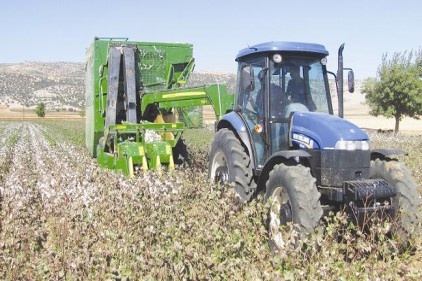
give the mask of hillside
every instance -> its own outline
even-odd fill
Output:
[[[25,62],[17,64],[0,64],[0,104],[12,107],[21,106],[32,107],[40,102],[44,102],[48,109],[78,109],[84,107],[84,71],[82,63],[57,62],[55,63]]]
[[[31,62],[24,62],[16,64],[0,64],[0,105],[8,107],[35,107],[39,102],[44,102],[48,110],[81,110],[85,105],[84,86],[84,63],[57,62],[53,63]],[[230,89],[233,90],[235,82],[235,74],[219,73],[193,73],[188,86],[197,86],[218,83],[227,83]]]

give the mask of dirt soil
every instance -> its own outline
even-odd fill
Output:
[[[35,108],[12,107],[8,107],[3,104],[0,104],[0,119],[8,119],[17,120],[39,118],[35,113]],[[53,111],[47,111],[45,118],[69,119],[78,118],[82,118],[79,112],[75,112],[59,111],[61,112]]]
[[[358,92],[352,94],[346,92],[344,102],[345,118],[349,120],[357,125],[362,128],[368,129],[381,130],[394,130],[395,122],[395,118],[376,117],[369,115],[370,108],[365,104],[365,96]],[[412,118],[406,117],[400,123],[399,131],[404,134],[408,133],[411,134],[422,134],[422,120],[417,120]]]

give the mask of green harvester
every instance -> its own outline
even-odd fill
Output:
[[[121,171],[132,177],[136,169],[148,169],[159,170],[164,165],[173,170],[175,164],[180,164],[186,156],[186,148],[181,135],[186,127],[202,125],[202,111],[196,109],[205,105],[213,105],[217,120],[233,108],[234,94],[228,93],[225,85],[214,85],[190,88],[185,86],[194,68],[193,45],[184,43],[131,42],[126,38],[96,38],[87,50],[86,58],[86,146],[91,154],[103,166]]]

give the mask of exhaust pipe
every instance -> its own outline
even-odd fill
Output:
[[[344,104],[343,99],[343,69],[344,71],[343,64],[343,54],[344,44],[345,46],[344,42],[340,47],[338,51],[338,62],[337,79],[336,83],[337,87],[338,99],[338,116],[342,118],[343,118],[344,114],[344,110],[343,105]]]

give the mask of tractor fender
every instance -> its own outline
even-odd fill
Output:
[[[400,149],[375,149],[371,150],[371,160],[379,159],[383,160],[382,159],[388,158],[391,156],[406,155],[408,154],[404,151]]]
[[[216,131],[225,128],[229,129],[234,132],[236,136],[240,141],[245,149],[251,160],[251,163],[255,163],[254,158],[252,151],[250,136],[243,119],[242,119],[237,112],[233,111],[224,115],[218,123],[216,127]]]
[[[269,157],[264,166],[259,176],[258,182],[257,187],[258,185],[258,190],[265,190],[265,185],[269,177],[269,174],[272,170],[275,165],[282,163],[289,165],[294,165],[309,161],[302,161],[311,157],[313,157],[307,151],[303,150],[287,150],[285,151],[280,151],[275,153]]]

